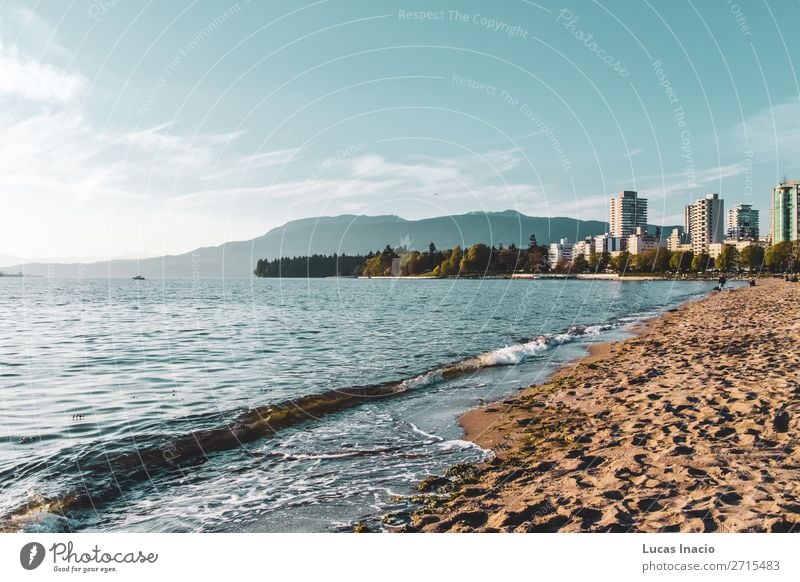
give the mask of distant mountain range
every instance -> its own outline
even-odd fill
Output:
[[[182,278],[193,277],[212,278],[250,277],[258,258],[270,259],[285,256],[340,253],[353,254],[382,250],[387,243],[394,247],[405,245],[410,249],[425,250],[431,241],[442,250],[456,245],[467,246],[478,243],[528,246],[530,234],[535,234],[540,244],[555,242],[563,238],[573,241],[592,235],[607,232],[607,222],[585,221],[562,217],[550,218],[527,216],[515,211],[498,212],[479,212],[417,220],[406,220],[397,216],[376,216],[348,215],[302,219],[290,222],[252,240],[231,242],[215,247],[205,247],[183,254],[137,260],[122,259],[87,263],[23,263],[0,268],[7,272],[21,271],[29,275],[59,277],[129,277],[139,274],[149,278]]]

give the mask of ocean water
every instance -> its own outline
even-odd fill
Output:
[[[464,411],[545,379],[555,368],[585,353],[588,343],[622,338],[627,325],[708,293],[714,283],[517,280],[249,280],[5,279],[0,279],[0,524],[30,531],[341,531],[360,521],[379,527],[383,515],[409,508],[400,498],[413,493],[415,482],[457,463],[485,460],[490,453],[464,440],[456,418]]]

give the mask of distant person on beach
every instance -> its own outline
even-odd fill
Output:
[[[719,290],[722,291],[727,281],[726,277],[723,274],[719,279],[718,281],[719,285]]]
[[[750,281],[749,279],[749,286],[751,287],[755,287],[756,285],[756,281],[755,279],[751,279]]]

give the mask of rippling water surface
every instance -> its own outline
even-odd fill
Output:
[[[582,354],[587,343],[619,338],[625,325],[708,292],[713,284],[700,282],[389,280],[74,280],[0,278],[0,521],[31,530],[208,531],[335,531],[398,509],[397,495],[410,494],[416,481],[459,462],[484,460],[488,452],[462,440],[457,415],[483,402],[499,399],[523,386],[542,380],[557,365]],[[317,398],[297,399],[323,394],[326,407],[309,408]],[[365,388],[356,400],[350,399],[350,388]],[[289,414],[283,426],[275,419]]]

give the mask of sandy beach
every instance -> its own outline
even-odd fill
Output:
[[[460,419],[468,439],[495,452],[496,458],[482,466],[451,471],[420,486],[427,494],[427,507],[414,515],[413,531],[553,532],[780,532],[800,530],[800,451],[797,446],[800,352],[800,285],[766,278],[756,286],[715,293],[703,300],[691,302],[638,330],[635,338],[594,348],[590,355],[560,370],[547,383],[526,388],[505,401],[469,412]]]

